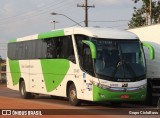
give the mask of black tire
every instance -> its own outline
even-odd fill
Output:
[[[77,93],[76,88],[74,84],[71,84],[69,88],[68,93],[69,103],[74,106],[79,106],[81,102],[79,101],[81,100],[77,99]]]
[[[56,97],[52,95],[50,97],[53,99]]]
[[[147,93],[145,103],[147,105],[151,105],[149,106],[153,105],[152,100],[153,102],[152,97],[152,86],[150,80],[148,78],[147,83]]]
[[[28,92],[26,92],[25,82],[23,81],[21,81],[19,89],[20,94],[22,98],[27,99],[33,98],[33,97],[32,93]]]

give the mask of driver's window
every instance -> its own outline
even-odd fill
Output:
[[[86,45],[84,44],[83,54],[83,58],[81,59],[83,59],[83,63],[82,66],[85,71],[92,75],[93,75],[93,62],[92,61],[90,48]]]
[[[86,71],[88,73],[92,75],[93,75],[93,64],[91,56],[91,54],[89,46],[83,43],[82,40],[89,40],[89,37],[84,35],[75,35],[77,49],[78,51],[78,56],[80,64],[80,67]]]

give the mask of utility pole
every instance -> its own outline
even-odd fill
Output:
[[[91,8],[95,8],[95,5],[89,6],[88,4],[88,0],[85,0],[85,4],[80,5],[78,4],[77,3],[77,7],[81,7],[85,8],[85,27],[88,27],[88,9]]]
[[[56,23],[60,23],[54,20],[52,21],[50,21],[50,23],[54,23],[54,30],[55,28]]]

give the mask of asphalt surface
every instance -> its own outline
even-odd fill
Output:
[[[44,95],[35,95],[37,96],[33,99],[22,99],[18,91],[11,90],[9,89],[4,85],[0,85],[0,108],[1,110],[6,109],[10,109],[14,110],[21,109],[32,109],[32,110],[36,109],[41,110],[43,114],[48,115],[47,117],[51,117],[51,115],[55,115],[59,117],[63,117],[70,116],[71,118],[78,115],[78,117],[85,117],[87,118],[92,116],[97,118],[97,114],[98,115],[100,115],[98,117],[102,117],[113,118],[117,117],[120,118],[120,115],[126,115],[121,117],[128,117],[130,118],[135,116],[133,114],[129,116],[129,111],[133,111],[137,109],[141,109],[146,111],[146,108],[152,109],[154,109],[157,107],[151,106],[141,105],[137,103],[123,103],[119,106],[113,106],[109,103],[100,103],[84,102],[81,106],[75,107],[76,106],[71,106],[66,98],[57,97],[53,97]],[[154,118],[159,117],[156,115],[154,115]],[[147,115],[148,116],[145,115],[145,117],[152,117]],[[17,116],[15,117],[21,117],[19,116],[15,115]],[[1,115],[0,115],[1,118],[3,116]],[[9,116],[5,116],[5,117],[9,117],[10,118]],[[43,116],[38,116],[41,117],[45,117]],[[33,116],[28,116],[31,117]]]

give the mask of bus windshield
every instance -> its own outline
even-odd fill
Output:
[[[143,50],[140,44],[139,40],[121,40],[111,39],[113,40],[107,39],[102,39],[92,38],[91,41],[95,44],[97,52],[97,57],[95,61],[95,71],[97,75],[101,76],[105,79],[108,77],[114,79],[116,79],[116,81],[136,81],[134,80],[143,76],[144,77],[146,73],[145,66],[145,64]]]

